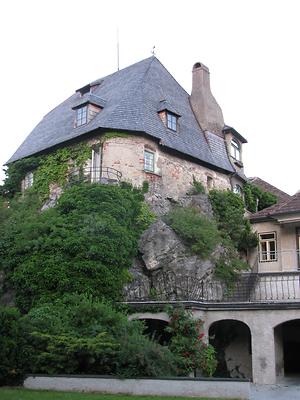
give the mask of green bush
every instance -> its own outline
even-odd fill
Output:
[[[30,326],[33,358],[33,372],[50,374],[61,373],[110,374],[124,377],[149,376],[168,376],[176,372],[175,358],[169,350],[152,341],[148,337],[143,335],[144,325],[139,321],[129,321],[126,314],[116,311],[113,307],[83,295],[68,295],[52,303],[46,303],[31,310],[24,318]]]
[[[277,203],[277,197],[271,193],[262,190],[258,187],[250,183],[246,183],[243,188],[245,205],[247,210],[253,213],[259,211],[272,205]]]
[[[196,209],[189,207],[184,208],[176,208],[167,215],[166,220],[174,230],[184,241],[190,248],[192,252],[199,255],[204,258],[211,254],[220,241],[220,236],[214,221],[201,214]]]
[[[194,319],[191,310],[186,310],[182,307],[172,309],[171,307],[166,310],[170,317],[170,321],[169,325],[166,329],[172,336],[169,347],[172,352],[177,358],[178,366],[180,375],[186,376],[193,372],[196,376],[196,371],[200,370],[203,375],[208,376],[212,376],[216,369],[217,363],[214,348],[209,344],[207,344],[203,341],[204,337],[202,330],[202,321]]]
[[[31,354],[27,345],[26,344],[26,332],[24,323],[20,320],[20,314],[16,309],[12,308],[0,307],[0,385],[17,384],[21,381],[30,361]]]
[[[116,374],[120,377],[124,378],[145,377],[152,377],[177,376],[177,357],[170,351],[168,347],[163,346],[145,336],[144,336],[139,333],[135,333],[130,335],[126,335],[120,338],[120,349],[117,356],[116,365]]]
[[[230,191],[211,190],[209,194],[209,198],[211,202],[215,216],[217,220],[219,229],[223,233],[223,238],[231,240],[236,249],[245,251],[250,248],[257,246],[257,236],[251,231],[251,227],[249,221],[244,216],[245,211],[244,206],[244,202],[240,196]]]
[[[66,293],[88,293],[98,298],[115,300],[120,299],[123,285],[129,278],[128,270],[137,251],[137,243],[141,233],[153,220],[153,215],[144,203],[142,193],[136,190],[104,185],[86,185],[82,184],[68,189],[62,194],[56,207],[43,212],[39,211],[39,198],[30,191],[24,198],[12,202],[9,215],[1,226],[0,249],[0,269],[5,270],[10,284],[15,289],[17,305],[23,312],[42,301],[57,298]]]
[[[205,193],[205,189],[203,184],[194,177],[194,174],[193,176],[193,180],[192,185],[193,183],[193,189],[192,194],[203,194]]]
[[[223,281],[226,285],[228,289],[233,288],[238,278],[240,272],[246,271],[250,268],[248,264],[244,261],[240,259],[239,254],[237,250],[229,240],[223,240],[222,246],[223,248],[223,253],[221,257],[217,260],[214,273],[216,277]]]

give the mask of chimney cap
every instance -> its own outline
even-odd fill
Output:
[[[203,63],[197,62],[193,65],[193,71],[197,70],[198,69],[202,69],[208,72],[209,72],[209,68],[204,65]]]

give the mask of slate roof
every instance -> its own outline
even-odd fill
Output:
[[[287,200],[281,202],[255,213],[250,216],[250,220],[253,222],[260,220],[266,220],[271,218],[275,218],[280,215],[289,214],[300,213],[300,191],[293,196],[289,196],[291,197]]]
[[[71,109],[82,100],[78,91],[47,114],[29,135],[9,160],[8,163],[47,150],[54,146],[82,136],[99,128],[131,131],[136,132],[143,132],[152,137],[158,139],[160,144],[164,147],[174,150],[221,169],[228,173],[233,173],[234,170],[228,158],[225,142],[223,138],[213,134],[206,135],[202,132],[190,106],[189,95],[177,82],[156,57],[153,56],[112,74],[92,83],[93,85],[99,81],[99,86],[94,86],[93,95],[98,96],[103,101],[104,107],[89,124],[74,128],[75,111]],[[161,101],[164,101],[180,115],[179,122],[179,132],[170,131],[165,127],[158,114],[157,110]]]
[[[293,197],[274,186],[269,183],[258,177],[251,177],[253,178],[249,178],[249,182],[254,185],[257,186],[264,191],[265,191],[269,192],[273,194],[277,197],[278,201],[277,203],[283,201],[287,201]]]

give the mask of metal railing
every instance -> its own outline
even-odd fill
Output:
[[[110,184],[114,184],[119,183],[122,177],[122,173],[116,169],[111,167],[107,167],[95,168],[91,167],[87,168],[77,169],[71,172],[68,176],[68,184],[70,185],[78,183],[95,183]]]
[[[161,272],[151,278],[140,278],[133,281],[125,288],[125,297],[128,302],[133,301],[193,301],[205,303],[244,303],[283,302],[300,301],[300,273],[265,274],[249,273],[243,273],[233,285],[229,287],[222,282],[217,280],[199,279],[186,275],[179,275],[172,272]]]

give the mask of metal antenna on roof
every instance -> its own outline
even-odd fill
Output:
[[[119,72],[119,28],[117,28],[117,69]]]
[[[152,55],[155,56],[155,45],[154,45],[151,51]]]

